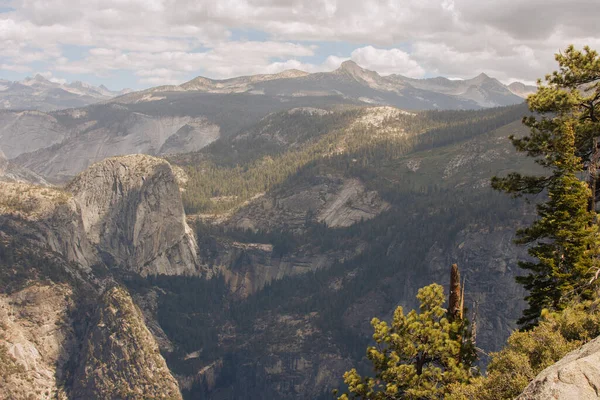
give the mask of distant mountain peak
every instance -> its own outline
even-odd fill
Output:
[[[347,60],[342,63],[339,68],[332,72],[335,74],[348,76],[356,80],[368,82],[366,83],[370,84],[376,84],[381,78],[377,72],[365,69],[360,66],[355,62],[351,60]]]
[[[516,81],[511,83],[506,87],[512,92],[512,93],[518,96],[523,98],[527,98],[527,96],[536,92],[537,90],[537,86],[531,85],[527,85],[521,82]]]
[[[33,77],[27,77],[21,82],[26,85],[42,84],[46,85],[54,83],[52,82],[41,75],[37,74]]]
[[[51,82],[51,81],[47,79],[40,74],[36,74],[33,79],[34,80],[41,82]]]
[[[340,66],[337,70],[337,71],[344,72],[349,72],[353,73],[360,72],[364,72],[368,70],[366,70],[360,66],[355,62],[351,60],[347,60],[347,61],[342,62]]]

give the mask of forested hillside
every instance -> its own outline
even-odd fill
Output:
[[[410,113],[387,107],[361,108],[340,111],[301,109],[281,112],[267,117],[256,126],[225,139],[218,140],[198,154],[172,158],[171,161],[186,167],[189,178],[184,195],[184,204],[188,214],[226,211],[242,203],[257,194],[270,190],[310,164],[314,167],[334,168],[340,174],[364,173],[363,169],[381,166],[403,155],[422,150],[437,148],[447,144],[471,138],[519,119],[526,113],[526,108],[521,105],[480,111],[433,111]]]
[[[520,121],[527,108],[515,106],[488,110],[408,113],[388,108],[354,108],[338,110],[305,110],[272,114],[252,128],[215,143],[199,153],[173,158],[189,175],[183,196],[188,214],[202,213],[201,218],[193,218],[204,263],[215,266],[224,265],[225,276],[208,281],[174,277],[158,277],[148,282],[130,281],[140,297],[158,294],[158,321],[176,348],[167,359],[172,369],[186,375],[207,365],[211,367],[186,390],[188,398],[231,396],[235,398],[251,393],[256,398],[328,397],[330,388],[338,384],[341,374],[351,360],[361,360],[370,332],[368,321],[372,315],[387,315],[398,303],[412,308],[417,289],[433,281],[447,284],[447,266],[458,261],[466,276],[468,306],[477,310],[478,344],[487,351],[501,348],[522,308],[523,291],[515,284],[516,258],[523,253],[511,243],[515,228],[531,218],[531,208],[521,201],[507,198],[489,188],[489,176],[518,167],[528,171],[536,169],[513,151],[506,137],[525,133]],[[338,182],[360,182],[365,193],[372,193],[389,205],[368,218],[335,228],[319,217],[322,209],[304,205],[314,202],[311,196],[330,196]],[[272,280],[261,276],[276,267],[282,274]],[[340,206],[352,209],[351,198]],[[210,373],[220,377],[213,382]],[[327,379],[316,377],[326,372]]]

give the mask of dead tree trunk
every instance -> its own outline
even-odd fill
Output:
[[[448,312],[450,321],[458,320],[463,318],[463,292],[461,289],[460,272],[459,272],[457,264],[453,264],[451,267],[450,288]]]

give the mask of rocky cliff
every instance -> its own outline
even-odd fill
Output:
[[[107,159],[94,165],[74,179],[67,188],[80,208],[82,221],[86,237],[98,250],[104,261],[113,266],[119,266],[144,276],[150,274],[200,274],[196,257],[197,247],[194,237],[186,223],[176,175],[170,164],[161,159],[142,155],[133,155]]]
[[[0,295],[0,399],[45,399],[64,398],[65,393],[63,381],[67,372],[65,365],[75,349],[76,342],[69,311],[72,306],[72,289],[67,285],[62,284],[46,285],[36,284],[14,293]]]
[[[549,399],[572,400],[591,400],[600,398],[600,337],[569,353],[556,363],[542,371],[526,388],[517,400],[544,400]]]
[[[386,201],[382,200],[376,191],[369,191],[359,179],[331,175],[314,177],[308,182],[302,182],[292,187],[286,187],[268,194],[251,202],[229,218],[228,224],[242,229],[263,230],[269,230],[285,228],[297,232],[303,231],[308,221],[322,223],[331,228],[348,227],[362,221],[370,220],[389,209],[390,205]]]
[[[146,155],[107,160],[78,177],[67,190],[13,182],[0,182],[0,398],[15,399],[159,398],[172,399],[182,398],[176,381],[171,375],[153,337],[126,290],[114,288],[116,276],[109,273],[107,267],[119,267],[138,274],[198,274],[195,242],[185,221],[175,171],[164,161]]]
[[[126,290],[116,287],[106,291],[101,299],[90,326],[81,355],[81,363],[74,377],[72,399],[89,399],[93,398],[108,399],[181,399],[178,384],[171,374],[150,331],[145,326],[141,313],[134,304]]]
[[[11,182],[0,182],[0,231],[4,231],[10,236],[18,234],[36,238],[38,246],[46,246],[53,251],[63,255],[67,261],[75,262],[83,268],[88,269],[99,261],[96,250],[86,236],[78,204],[70,193],[58,189],[42,187],[28,184]]]
[[[30,111],[22,112],[0,112],[0,136],[6,156],[17,164],[57,182],[64,182],[86,169],[90,165],[107,157],[136,153],[157,155],[164,154],[197,151],[220,137],[220,127],[201,116],[153,115],[131,111],[119,105],[97,105],[89,108],[66,110],[48,113]]]

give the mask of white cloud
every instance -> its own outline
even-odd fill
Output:
[[[394,73],[417,77],[425,73],[467,78],[486,71],[502,80],[517,79],[532,81],[555,68],[553,54],[570,43],[600,46],[600,35],[597,30],[598,0],[327,0],[12,0],[9,5],[16,11],[0,13],[0,63],[6,71],[23,72],[35,63],[46,63],[44,68],[71,74],[91,73],[101,76],[124,70],[133,71],[143,84],[174,83],[193,73],[201,73],[216,78],[277,71],[293,67],[311,72],[334,69],[348,56],[358,63],[383,74]],[[358,48],[350,54],[334,55],[321,61],[304,61],[316,52],[316,48],[301,41],[328,41],[353,43]],[[236,30],[262,31],[269,37],[265,42],[233,40]],[[82,59],[74,59],[64,46],[79,46],[86,49]],[[156,71],[149,76],[140,71]]]
[[[351,55],[351,59],[361,66],[377,71],[381,74],[399,74],[414,78],[419,78],[425,76],[425,70],[407,53],[399,49],[377,49],[371,46],[366,46],[353,51]]]
[[[3,70],[17,72],[22,72],[22,73],[26,72],[30,72],[32,69],[28,66],[24,65],[6,64],[0,64],[0,70]]]

